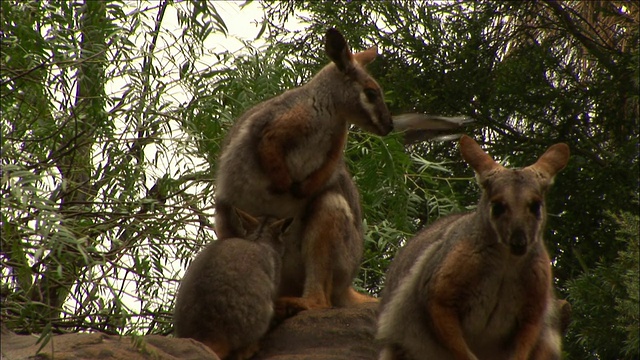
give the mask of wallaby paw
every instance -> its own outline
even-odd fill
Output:
[[[330,308],[331,305],[308,298],[300,297],[283,297],[276,300],[275,305],[275,310],[276,318],[282,319],[290,317],[295,315],[301,311],[308,310],[317,309],[321,309]]]
[[[289,303],[286,298],[282,298],[275,301],[274,308],[274,317],[278,322],[287,318],[291,317],[295,315],[300,311],[305,309],[295,309],[289,305]]]
[[[344,303],[346,306],[359,304],[364,303],[375,303],[379,302],[379,299],[371,296],[357,292],[354,288],[349,288],[346,293],[345,299]]]

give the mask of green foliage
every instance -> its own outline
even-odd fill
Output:
[[[227,29],[214,8],[201,4],[174,4],[167,0],[148,8],[118,1],[62,2],[39,2],[2,1],[1,109],[2,145],[1,204],[2,221],[1,238],[2,324],[20,333],[39,333],[44,347],[52,331],[98,330],[109,333],[168,333],[177,278],[188,258],[213,237],[210,221],[212,206],[204,161],[176,121],[180,114],[170,98],[188,82],[179,78],[180,65],[196,62],[203,54],[202,45],[207,35]],[[185,31],[175,36],[162,25],[166,13],[176,14]],[[181,39],[166,49],[160,46],[159,33]]]
[[[630,359],[637,359],[640,354],[639,350],[640,342],[638,331],[640,324],[639,292],[640,264],[640,236],[638,232],[640,225],[638,214],[624,213],[618,216],[611,216],[620,226],[616,239],[622,249],[613,263],[599,262],[595,268],[586,270],[583,274],[568,282],[569,298],[574,314],[568,337],[573,340],[569,342],[572,354],[580,354],[581,358]],[[597,353],[591,349],[598,349]]]

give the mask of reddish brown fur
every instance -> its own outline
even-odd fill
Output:
[[[322,166],[309,175],[303,182],[300,188],[300,192],[294,193],[295,196],[303,197],[307,197],[319,192],[335,172],[338,164],[342,159],[343,151],[347,136],[346,132],[342,133],[336,133],[333,137],[332,146],[330,150],[326,155],[325,160]]]
[[[218,340],[220,341],[212,341],[204,339],[200,341],[208,347],[221,359],[226,359],[230,355],[231,351],[231,346],[228,341]]]
[[[551,301],[550,294],[552,294],[551,283],[552,278],[551,273],[550,259],[546,251],[542,251],[538,256],[537,262],[533,264],[531,271],[523,276],[522,282],[525,286],[524,305],[523,305],[520,331],[516,335],[516,342],[517,346],[514,359],[523,360],[530,359],[530,356],[538,340],[542,328],[544,324],[544,318],[545,310]]]
[[[302,256],[306,259],[305,266],[306,280],[301,296],[286,296],[279,299],[276,305],[280,315],[293,313],[302,310],[325,308],[333,306],[342,306],[353,305],[358,303],[376,301],[371,297],[359,294],[349,286],[353,273],[346,272],[342,267],[335,265],[340,264],[339,258],[346,253],[344,241],[350,237],[349,233],[357,230],[348,223],[355,219],[350,209],[338,205],[332,208],[326,203],[331,196],[340,197],[331,192],[311,203],[307,216],[313,218],[314,222],[309,222],[304,231],[306,241],[302,249]]]
[[[472,243],[461,241],[454,246],[443,262],[440,269],[433,276],[433,298],[428,299],[428,312],[433,322],[436,333],[443,346],[450,348],[457,359],[468,359],[470,351],[467,347],[463,335],[458,310],[466,298],[461,298],[460,289],[468,289],[476,283],[481,275],[476,269],[482,265],[482,258],[475,254]],[[471,296],[467,292],[464,296]]]
[[[373,47],[371,48],[366,50],[352,55],[354,59],[354,60],[363,65],[366,65],[370,63],[376,58],[377,54],[377,47]],[[377,88],[377,83],[376,86]]]
[[[271,180],[273,190],[280,193],[290,191],[292,184],[292,180],[286,162],[286,156],[287,148],[292,140],[305,135],[309,130],[309,125],[307,120],[309,116],[308,112],[304,106],[298,106],[292,108],[272,121],[265,129],[258,145],[257,150],[261,165],[264,169],[265,173]]]

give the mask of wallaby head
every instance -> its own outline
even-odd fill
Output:
[[[480,215],[490,226],[498,242],[508,246],[512,254],[520,256],[526,254],[529,248],[541,238],[546,219],[545,195],[556,174],[566,166],[570,155],[569,147],[563,143],[559,143],[552,146],[532,165],[521,169],[508,169],[495,162],[474,140],[467,136],[463,136],[460,140],[460,148],[463,159],[474,169],[478,181],[483,191],[477,210]]]
[[[326,32],[325,43],[325,51],[333,63],[326,68],[324,73],[328,76],[335,76],[336,71],[338,77],[336,84],[325,84],[332,87],[326,90],[336,93],[336,103],[341,116],[346,118],[348,122],[377,135],[387,135],[393,128],[391,115],[384,101],[382,90],[376,81],[366,72],[365,67],[377,57],[377,47],[375,46],[358,53],[352,53],[346,40],[338,30],[331,28]]]
[[[245,231],[245,238],[251,241],[267,243],[271,244],[278,252],[282,253],[284,250],[284,245],[283,234],[285,234],[292,222],[294,218],[278,219],[266,216],[257,218],[235,207],[236,214],[240,220],[242,227]]]

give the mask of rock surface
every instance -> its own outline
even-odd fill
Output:
[[[178,339],[156,335],[152,335],[136,338],[107,335],[100,333],[77,333],[73,334],[54,335],[38,354],[40,344],[36,344],[38,337],[27,335],[3,334],[1,342],[2,346],[2,360],[50,359],[65,360],[103,359],[107,360],[116,359],[136,360],[149,359],[181,359],[204,360],[220,360],[217,356],[202,344],[190,339]]]
[[[299,360],[303,359],[324,360],[339,360],[376,359],[379,348],[374,339],[377,304],[364,304],[358,307],[348,308],[305,311],[285,321],[270,331],[263,340],[260,351],[253,359]],[[202,344],[193,340],[153,335],[134,338],[109,335],[98,333],[81,333],[57,335],[37,354],[40,344],[36,344],[38,337],[29,335],[17,335],[3,330],[1,342],[2,360],[44,359],[67,360],[101,359],[108,360],[171,359],[219,360],[217,356]]]
[[[379,348],[374,339],[376,321],[377,303],[370,303],[350,308],[346,308],[306,311],[288,319],[270,332],[262,342],[262,350],[256,355],[255,359],[300,360],[305,359],[330,359],[335,360],[376,359]]]

